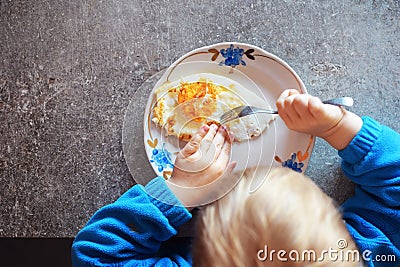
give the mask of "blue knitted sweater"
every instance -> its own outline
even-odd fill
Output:
[[[72,260],[75,267],[82,266],[192,266],[190,245],[178,245],[168,246],[166,242],[176,235],[179,227],[191,219],[191,215],[167,187],[162,177],[157,177],[144,187],[140,185],[134,186],[113,203],[104,207],[97,211],[82,230],[78,233],[72,246]],[[369,117],[364,117],[362,128],[347,147],[338,153],[343,158],[342,167],[345,174],[356,184],[355,195],[342,205],[343,217],[346,222],[348,229],[366,260],[367,266],[400,266],[400,135],[389,128],[381,125]]]
[[[356,184],[355,195],[343,204],[343,217],[346,221],[348,230],[359,248],[364,254],[368,266],[400,266],[400,135],[387,127],[381,125],[370,118],[364,116],[362,128],[347,147],[338,154],[342,157],[342,168],[347,177]]]

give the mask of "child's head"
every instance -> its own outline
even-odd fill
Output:
[[[326,266],[356,266],[360,264],[355,255],[358,251],[332,199],[322,192],[320,188],[305,176],[285,168],[277,168],[270,170],[264,183],[255,193],[249,193],[249,187],[253,173],[249,171],[233,190],[224,197],[203,209],[200,214],[197,228],[198,232],[193,252],[193,260],[194,266]],[[266,175],[267,169],[263,172],[258,171],[256,175]]]

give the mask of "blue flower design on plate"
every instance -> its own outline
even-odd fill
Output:
[[[296,153],[293,153],[291,156],[291,158],[283,162],[282,161],[282,166],[285,167],[289,168],[297,172],[302,172],[302,169],[304,165],[302,162],[296,162]]]
[[[233,67],[242,64],[240,65],[246,66],[246,64],[244,60],[242,60],[243,55],[245,50],[238,47],[234,48],[233,44],[232,46],[231,44],[230,47],[226,49],[221,49],[220,51],[221,55],[226,59],[220,63],[220,65],[225,64],[225,65]]]
[[[161,172],[169,167],[171,168],[175,167],[174,166],[171,159],[171,153],[167,150],[164,147],[164,143],[161,149],[155,148],[152,151],[151,159],[150,162],[154,163],[157,167],[158,171]]]
[[[245,51],[245,50],[239,47],[235,47],[232,43],[227,49],[221,49],[219,52],[218,50],[213,48],[208,50],[209,53],[213,53],[213,57],[210,60],[215,61],[218,57],[220,55],[225,59],[219,63],[220,66],[224,65],[229,66],[233,68],[239,65],[241,65],[246,66],[246,62],[243,59],[243,55],[246,55],[248,59],[255,60],[255,56],[251,54],[254,52],[254,49],[249,49]]]

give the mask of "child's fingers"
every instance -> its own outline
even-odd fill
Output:
[[[300,94],[298,90],[294,89],[287,89],[283,91],[279,97],[278,100],[283,100],[289,96],[293,95]]]
[[[218,126],[214,124],[212,124],[209,128],[208,132],[207,133],[204,137],[200,144],[200,150],[204,153],[206,153],[209,149],[213,141],[218,129]]]
[[[292,102],[294,111],[295,110],[297,117],[298,115],[297,119],[301,121],[305,121],[307,122],[314,118],[313,117],[309,108],[310,104],[309,103],[312,98],[312,96],[307,94],[301,94],[294,98],[293,103]]]
[[[233,171],[236,166],[237,166],[237,162],[236,161],[232,161],[234,162],[229,163],[226,169],[226,175],[230,175]]]
[[[231,148],[232,144],[227,140],[226,140],[223,145],[219,154],[214,163],[216,166],[221,168],[225,169],[230,159],[231,152]]]
[[[214,158],[218,157],[219,153],[220,153],[224,143],[229,137],[227,137],[228,133],[224,126],[220,126],[222,127],[219,127],[217,132],[208,150],[206,153],[211,152],[215,154],[210,156],[214,156]]]
[[[290,124],[292,123],[291,119],[287,113],[285,107],[284,98],[280,99],[278,99],[276,103],[277,109],[278,109],[278,113],[281,118],[286,124]]]
[[[293,103],[296,97],[296,95],[292,95],[287,97],[283,100],[284,112],[288,118],[289,116],[290,121],[293,122],[297,121],[299,117],[299,115],[295,109]]]
[[[228,141],[232,144],[234,140],[235,136],[234,138],[234,133],[230,131],[228,131]]]
[[[222,127],[219,127],[207,151],[203,150],[202,151],[204,154],[205,158],[211,160],[210,162],[214,162],[219,156],[223,147],[224,143],[229,141],[228,133],[225,127],[221,126]]]
[[[231,131],[230,130],[228,126],[222,125],[224,126],[220,126],[223,127],[225,129],[226,133],[225,139],[229,141],[231,144],[234,140],[234,133]]]
[[[289,128],[293,130],[298,129],[299,125],[303,125],[305,121],[308,122],[313,118],[309,109],[309,101],[313,96],[306,94],[300,94],[297,90],[291,89],[293,90],[286,90],[283,96],[287,96],[278,100],[276,104],[278,109],[279,114],[282,119]]]
[[[196,133],[191,139],[184,147],[181,151],[181,153],[184,158],[188,157],[197,152],[203,139],[209,131],[210,127],[207,125],[202,125]]]

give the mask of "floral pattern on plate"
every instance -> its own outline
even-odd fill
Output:
[[[150,161],[150,163],[155,165],[157,168],[158,172],[162,173],[162,176],[166,179],[168,179],[172,173],[172,168],[173,170],[174,165],[171,158],[171,152],[170,152],[166,149],[165,148],[165,143],[162,144],[161,148],[157,147],[158,143],[158,139],[156,137],[153,141],[149,139],[147,141],[148,145],[152,148],[152,153]]]
[[[211,60],[214,61],[219,57],[217,56],[221,55],[224,59],[218,64],[233,67],[240,65],[246,66],[246,62],[243,59],[243,55],[246,55],[248,59],[255,60],[255,57],[251,54],[254,53],[254,49],[247,49],[246,51],[238,46],[236,48],[232,43],[228,48],[224,49],[225,48],[218,50],[213,48],[208,50],[208,52],[213,54]]]
[[[274,157],[275,161],[279,162],[284,167],[290,168],[291,169],[297,172],[303,172],[304,163],[302,162],[309,158],[310,153],[309,151],[311,147],[311,146],[314,142],[314,137],[310,135],[310,140],[307,148],[305,152],[303,154],[300,150],[296,153],[292,153],[290,157],[290,158],[285,161],[284,161],[278,156],[277,155]],[[298,161],[295,160],[297,159]]]

